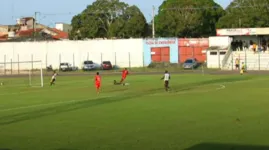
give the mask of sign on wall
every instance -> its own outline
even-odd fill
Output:
[[[152,39],[144,39],[144,65],[146,66],[150,64],[151,62],[162,61],[173,63],[177,63],[178,61],[178,39],[176,38],[156,38]]]
[[[176,44],[176,41],[178,40],[174,39],[146,39],[146,45],[169,45]]]
[[[246,35],[254,35],[258,34],[256,32],[256,28],[238,28],[236,29],[217,29],[217,36],[231,36]]]

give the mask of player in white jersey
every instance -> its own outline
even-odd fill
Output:
[[[169,81],[171,78],[170,73],[169,75],[168,70],[167,72],[166,70],[164,76],[160,79],[165,81],[164,82],[165,90],[168,91],[170,87],[169,86]]]
[[[52,76],[50,84],[51,86],[55,84],[56,78],[56,77],[58,74],[56,72],[55,70]]]

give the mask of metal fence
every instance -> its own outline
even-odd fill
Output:
[[[236,69],[235,64],[236,66],[236,59],[240,60],[239,61],[239,65],[242,66],[243,62],[245,65],[247,70],[269,70],[269,52],[256,52],[256,53],[249,51],[246,51],[242,52],[232,52],[231,56],[230,57],[230,61],[229,68],[230,70],[234,70]]]
[[[42,61],[42,65],[44,70],[46,67],[51,65],[54,69],[59,69],[60,64],[63,63],[68,63],[81,69],[83,62],[91,60],[92,61],[98,66],[104,61],[110,61],[115,68],[124,67],[131,68],[140,67],[144,67],[143,56],[143,54],[136,54],[128,52],[117,53],[115,52],[113,53],[82,53],[84,54],[78,53],[66,53],[60,54],[55,53],[37,54],[30,54],[32,55],[24,54],[18,54],[14,56],[6,55],[2,55],[0,59],[0,69],[3,70],[15,70],[15,71],[19,70],[23,70],[32,69],[28,67],[30,66],[25,64],[20,62],[24,62],[30,62],[29,63],[37,61]],[[36,68],[31,68],[34,69]]]

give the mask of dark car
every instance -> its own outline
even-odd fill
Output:
[[[183,67],[185,69],[196,69],[199,65],[199,64],[196,58],[189,58],[184,62]]]
[[[103,61],[101,65],[101,69],[106,70],[111,70],[113,67],[110,61]]]

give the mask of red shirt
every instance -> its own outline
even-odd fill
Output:
[[[101,77],[98,75],[96,75],[95,78],[95,82],[96,84],[100,84],[101,82]]]
[[[129,74],[128,70],[123,70],[122,72],[122,76],[125,77]]]

